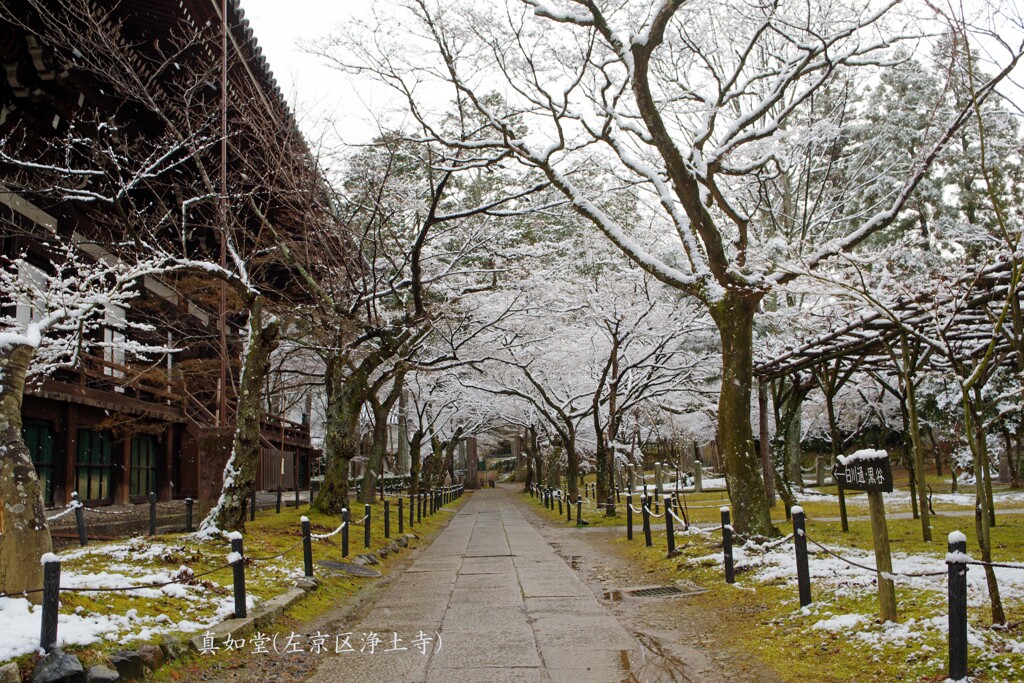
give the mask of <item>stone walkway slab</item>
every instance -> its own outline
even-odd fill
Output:
[[[521,513],[509,493],[499,489],[476,491],[444,530],[383,595],[362,622],[345,628],[364,638],[371,630],[388,643],[396,632],[410,649],[396,652],[345,653],[325,658],[310,681],[324,683],[345,680],[400,682],[443,681],[447,683],[503,681],[551,683],[557,681],[596,683],[628,680],[630,656],[637,652],[639,645]],[[435,640],[427,655],[409,644],[421,632]]]

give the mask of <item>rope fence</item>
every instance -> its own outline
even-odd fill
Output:
[[[229,568],[233,570],[234,618],[244,618],[247,614],[245,580],[245,568],[247,564],[265,563],[282,558],[301,546],[303,550],[304,577],[313,580],[312,540],[324,541],[340,533],[342,537],[342,557],[348,557],[349,530],[352,524],[365,524],[367,548],[371,537],[370,505],[366,504],[367,514],[353,522],[347,509],[342,509],[342,521],[339,527],[328,533],[312,535],[310,522],[307,516],[300,517],[301,539],[287,548],[270,556],[254,557],[245,555],[242,534],[237,532],[226,534],[231,549],[226,563],[197,574],[186,566],[181,569],[178,576],[168,580],[133,585],[109,587],[60,586],[61,560],[56,554],[48,553],[41,558],[44,570],[43,587],[12,593],[0,593],[0,598],[25,596],[42,592],[42,620],[40,646],[47,654],[57,648],[57,627],[61,592],[99,593],[136,591],[146,589],[157,589],[176,584],[186,584]],[[462,484],[431,489],[409,497],[417,500],[420,514],[432,514],[446,504],[464,495],[465,488]],[[82,545],[86,545],[83,514],[87,509],[81,504],[76,492],[67,508],[53,518],[76,512],[78,519]],[[150,512],[150,530],[153,534],[157,504],[155,494],[151,493],[149,502]],[[389,511],[391,501],[385,501],[385,538],[390,537]],[[193,500],[186,499],[187,514],[191,517]],[[397,498],[400,524],[402,519],[402,498]],[[410,500],[410,524],[412,524],[412,500]],[[108,511],[112,514],[124,514],[120,512]]]

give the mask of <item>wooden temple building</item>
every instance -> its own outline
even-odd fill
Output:
[[[281,156],[280,150],[259,150],[259,142],[299,138],[294,121],[237,0],[227,1],[227,20],[221,21],[222,0],[5,0],[0,14],[0,257],[27,257],[18,275],[29,278],[53,269],[51,244],[74,244],[93,259],[118,259],[108,246],[131,237],[116,233],[116,206],[40,190],[31,177],[31,165],[11,163],[14,158],[45,160],[47,148],[79,120],[119,122],[122,137],[139,139],[170,126],[137,101],[122,100],[104,77],[102,58],[90,53],[91,47],[114,39],[139,79],[161,95],[194,92],[215,122],[220,98],[221,26],[227,25],[229,97],[233,119],[242,102],[260,115],[247,117],[248,134],[232,140],[232,146],[249,145],[245,172]],[[106,310],[111,325],[95,345],[84,344],[74,364],[28,385],[23,406],[24,435],[41,480],[47,505],[65,506],[74,490],[88,506],[140,502],[153,490],[162,501],[190,497],[209,502],[218,494],[233,432],[233,379],[223,391],[217,377],[237,377],[244,316],[219,311],[217,287],[196,277],[146,277],[130,310]],[[283,399],[277,414],[264,413],[262,423],[263,462],[258,474],[258,490],[307,488],[316,453],[310,442],[309,402],[293,401],[287,411]],[[190,185],[193,168],[185,158],[146,188],[148,202],[164,201],[182,212],[181,187]],[[90,35],[90,22],[68,20],[68,28],[78,26],[82,48],[52,44],[42,6],[60,18],[66,5],[68,17],[94,17],[103,35]],[[217,253],[216,201],[194,220],[208,222],[187,246],[194,255]],[[124,350],[135,334],[176,351],[138,361]],[[4,313],[31,321],[32,302],[13,301],[0,292]],[[171,81],[187,70],[193,80],[192,90]],[[287,273],[265,267],[260,277],[287,280]],[[125,320],[149,325],[144,331],[119,325]],[[236,164],[229,172],[245,179]],[[216,159],[217,145],[210,145],[209,154]]]

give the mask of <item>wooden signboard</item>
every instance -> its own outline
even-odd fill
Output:
[[[853,460],[844,465],[840,461],[835,464],[832,473],[834,479],[843,489],[850,490],[876,492],[893,492],[893,477],[888,457],[865,460]]]
[[[842,489],[867,491],[868,504],[876,562],[880,620],[895,622],[897,618],[894,584],[891,578],[886,577],[892,573],[891,554],[883,499],[881,492],[893,492],[893,479],[887,451],[864,449],[847,456],[841,456],[833,469],[833,476]]]

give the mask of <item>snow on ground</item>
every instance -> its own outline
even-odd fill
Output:
[[[936,647],[945,643],[948,635],[945,556],[893,553],[893,568],[897,587],[910,588],[918,595],[919,606],[934,610],[934,616],[908,619],[899,623],[876,624],[877,614],[835,613],[835,598],[876,596],[875,574],[842,561],[817,549],[811,544],[809,566],[814,603],[793,614],[817,618],[809,627],[813,630],[833,633],[860,643],[869,651],[879,652],[885,647],[896,647],[911,651],[906,656],[907,663],[918,662],[941,673],[946,664],[944,652],[936,652]],[[791,541],[766,550],[752,543],[733,548],[736,570],[748,570],[738,576],[737,588],[748,588],[757,583],[782,583],[791,588],[795,610],[797,590],[795,554]],[[967,631],[972,661],[987,667],[999,667],[1001,652],[1024,653],[1024,643],[1016,633],[972,626]],[[995,568],[1004,604],[1024,601],[1024,568]],[[968,606],[979,608],[988,607],[988,589],[983,569],[977,565],[968,567]],[[875,564],[873,551],[825,546],[859,564],[872,568]],[[723,560],[721,552],[690,560],[694,564],[722,566]],[[1010,674],[1012,679],[1023,672],[999,670],[999,675]],[[898,574],[924,574],[939,573],[935,576],[898,576]]]
[[[157,588],[145,588],[122,593],[140,599],[182,598],[193,603],[186,615],[181,614],[178,622],[169,614],[140,615],[136,609],[129,609],[123,614],[92,613],[79,606],[74,612],[64,607],[58,617],[58,645],[87,645],[104,640],[125,644],[135,640],[146,640],[164,633],[193,633],[206,630],[228,618],[234,611],[233,597],[217,595],[202,584],[179,583]],[[108,588],[166,582],[178,578],[184,567],[176,571],[165,568],[152,568],[144,565],[185,549],[181,546],[153,543],[137,538],[124,543],[73,549],[59,555],[62,562],[61,587]],[[39,650],[41,606],[30,604],[26,598],[0,598],[0,662]],[[91,555],[114,561],[105,565],[107,571],[76,571],[69,567],[76,560],[91,559]],[[302,571],[273,565],[261,565],[261,570],[292,576],[299,576]],[[257,603],[252,595],[247,595],[247,604],[250,608]]]
[[[936,493],[931,496],[932,504],[948,504],[969,507],[973,507],[975,500],[975,493]],[[795,489],[795,495],[800,502],[811,502],[834,503],[838,506],[838,495],[829,493],[825,493],[813,488]],[[1024,491],[996,491],[993,495],[996,508],[1014,505],[1024,505]],[[901,505],[909,507],[911,503],[910,491],[897,489],[892,492],[883,494],[886,505],[891,507]],[[866,507],[867,503],[866,496],[855,493],[851,496],[848,492],[846,504]]]
[[[723,491],[727,489],[725,477],[704,477],[702,480],[702,491]],[[696,491],[692,484],[685,484],[679,490],[677,483],[673,481],[665,481],[663,484],[663,491],[670,492],[680,490],[691,492]],[[648,491],[652,492],[656,489],[653,480],[647,484]],[[638,492],[644,491],[644,485],[639,485],[634,489]]]

